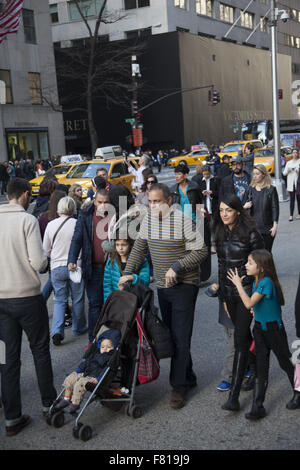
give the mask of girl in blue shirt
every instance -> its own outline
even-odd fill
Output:
[[[255,322],[253,332],[255,347],[257,367],[257,377],[255,382],[252,408],[250,412],[245,415],[247,419],[257,420],[266,416],[266,412],[263,404],[268,383],[269,359],[271,350],[273,351],[278,361],[280,366],[286,373],[293,388],[294,388],[294,367],[290,359],[291,355],[284,326],[282,321],[281,306],[284,305],[284,298],[280,284],[277,275],[275,266],[272,255],[269,251],[263,249],[253,251],[248,257],[248,261],[245,267],[248,276],[254,276],[254,280],[251,297],[250,298],[243,288],[242,281],[243,277],[239,277],[237,269],[228,271],[228,277],[236,287],[243,303],[247,309],[253,309]],[[287,408],[292,409],[296,408],[288,406],[293,400],[287,404]]]
[[[119,281],[125,268],[127,260],[128,260],[134,241],[130,239],[120,239],[117,237],[113,254],[108,260],[105,267],[103,284],[104,302],[111,293],[116,290],[119,290]],[[144,284],[148,286],[150,282],[150,273],[148,261],[145,259],[138,273],[136,274],[126,276],[128,281],[133,285],[140,283]]]

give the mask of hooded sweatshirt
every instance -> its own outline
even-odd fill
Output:
[[[41,286],[39,277],[37,271],[43,270],[47,265],[47,258],[43,251],[39,226],[37,219],[26,212],[22,206],[10,203],[0,206],[0,299],[19,298],[35,296],[41,294]]]

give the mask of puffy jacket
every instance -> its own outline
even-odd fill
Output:
[[[230,231],[226,226],[224,240],[220,243],[216,245],[218,260],[218,268],[220,291],[220,298],[223,300],[235,298],[239,298],[238,291],[234,285],[227,277],[228,270],[237,268],[240,277],[245,276],[242,282],[246,291],[250,294],[252,289],[253,277],[246,274],[245,264],[246,264],[250,253],[255,250],[264,248],[264,243],[261,236],[257,230],[253,230],[245,241],[241,241],[235,231]]]
[[[265,227],[272,227],[274,222],[278,222],[279,218],[279,202],[277,190],[273,185],[269,188],[263,188],[261,191],[262,203],[261,207],[263,220]],[[252,195],[254,188],[250,186],[247,190],[245,197],[246,201],[252,201]],[[251,216],[253,216],[255,211],[252,204],[250,211]]]
[[[119,281],[122,274],[121,273],[118,265],[115,260],[112,265],[110,258],[106,264],[104,274],[103,287],[104,299],[104,303],[108,296],[114,291],[119,289],[118,286]],[[140,270],[139,270],[138,274],[133,274],[134,279],[131,284],[133,286],[138,283],[142,283],[146,286],[148,286],[150,282],[150,274],[149,265],[147,259],[145,259],[141,266]]]

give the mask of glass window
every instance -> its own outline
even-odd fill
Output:
[[[124,164],[122,163],[117,163],[113,166],[110,177],[113,178],[119,177],[120,176],[124,176],[126,174]]]
[[[12,94],[11,82],[10,71],[8,70],[0,70],[0,80],[4,82],[6,87],[6,104],[11,104],[13,103]]]
[[[35,104],[40,105],[42,104],[42,96],[41,87],[40,74],[38,73],[34,73],[30,72],[29,74],[28,72],[29,86],[30,90],[31,104]]]
[[[212,17],[212,0],[196,0],[196,13]]]
[[[48,133],[46,130],[36,131],[19,130],[17,131],[8,131],[6,135],[7,135],[7,144],[9,160],[17,160],[29,158],[34,159],[42,158],[43,159],[48,158],[50,154],[48,137]]]
[[[182,9],[187,9],[187,0],[174,0],[174,6]]]
[[[254,16],[252,13],[246,12],[244,13],[242,13],[241,20],[241,25],[244,27],[248,28],[253,29],[253,24]]]
[[[99,163],[92,163],[80,164],[75,167],[73,171],[70,172],[67,176],[67,178],[94,178],[96,175],[97,169],[101,167],[102,168],[106,168],[108,173],[110,168],[110,164],[108,163],[101,163],[97,162]]]
[[[57,4],[53,4],[51,5],[50,6],[50,13],[51,23],[57,23],[59,22],[58,15],[58,9]]]
[[[47,159],[49,156],[49,149],[48,132],[39,132],[38,134],[39,144],[39,148],[40,158],[45,159]]]
[[[150,0],[125,0],[124,2],[124,6],[125,10],[139,8],[150,6]]]
[[[268,31],[267,27],[268,29],[268,19],[266,18],[261,17],[260,20],[260,31],[262,32],[266,32]]]
[[[36,35],[34,19],[34,11],[32,10],[22,8],[23,21],[24,29],[25,41],[26,43],[35,44],[37,43],[36,39]]]
[[[221,2],[219,6],[220,8],[220,20],[231,23],[235,22],[234,21],[234,8],[231,7],[222,3]]]
[[[103,3],[104,0],[80,0],[79,2],[79,6],[82,13],[84,17],[89,17],[98,15],[101,10]],[[68,2],[69,12],[69,16],[70,20],[78,20],[82,19],[81,15],[78,9],[75,1],[70,1]],[[106,11],[106,7],[105,6],[104,12]]]

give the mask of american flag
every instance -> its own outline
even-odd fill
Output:
[[[23,6],[23,0],[6,0],[6,4],[2,5],[2,9],[0,9],[0,44],[6,36],[8,34],[17,32],[19,27],[22,8]]]

